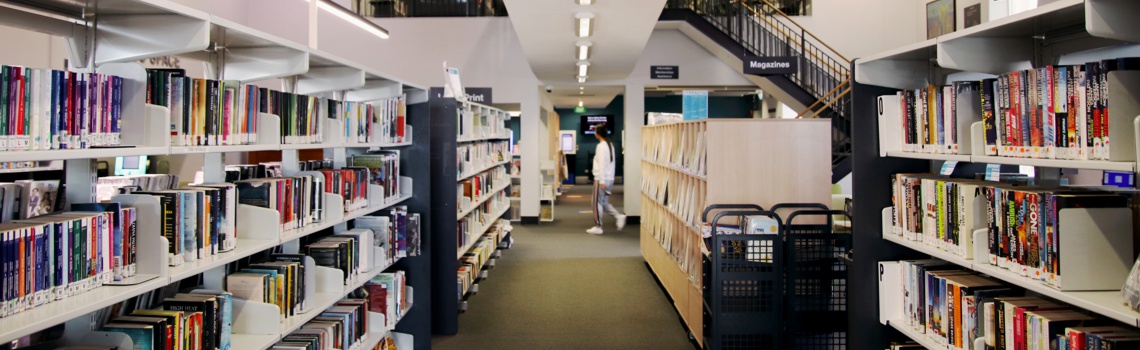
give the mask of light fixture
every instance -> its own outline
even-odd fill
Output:
[[[578,20],[578,24],[577,33],[578,37],[584,38],[589,37],[592,33],[591,24],[592,26],[592,19],[594,18],[594,14],[589,12],[578,12],[575,16]]]
[[[577,3],[580,5],[591,5],[593,2],[593,0],[577,0]]]
[[[578,78],[578,82],[580,83],[584,83],[586,81],[587,77],[585,76],[579,76]]]
[[[578,105],[579,107],[583,107],[584,105],[582,100],[579,100]]]
[[[580,90],[584,90],[584,87],[580,86],[579,88]]]
[[[577,61],[578,71],[578,76],[581,77],[586,77],[587,73],[588,67],[591,64],[587,61],[579,61],[578,63]]]
[[[592,43],[588,41],[580,41],[576,43],[577,49],[577,60],[585,60],[589,58],[589,49]]]
[[[330,12],[340,18],[372,34],[384,39],[389,39],[389,34],[387,30],[364,18],[334,3],[330,0],[317,0],[319,8]]]

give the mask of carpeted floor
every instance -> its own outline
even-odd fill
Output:
[[[690,350],[694,349],[674,309],[645,265],[639,249],[639,226],[630,224],[620,233],[614,226],[612,217],[606,217],[606,233],[597,237],[584,232],[593,225],[591,214],[579,211],[589,210],[591,185],[578,185],[569,189],[556,206],[555,222],[536,225],[515,224],[513,248],[504,252],[487,279],[479,284],[479,293],[469,299],[469,310],[460,316],[460,328],[458,336],[433,336],[432,349],[623,349]],[[610,201],[621,209],[621,189],[619,185]]]

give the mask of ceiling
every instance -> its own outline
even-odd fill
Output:
[[[563,85],[561,86],[552,86],[552,90],[549,97],[556,108],[572,108],[577,106],[579,101],[582,101],[583,105],[588,108],[605,108],[618,94],[624,94],[625,86],[591,86]]]
[[[510,14],[510,19],[517,33],[525,55],[534,73],[543,84],[558,86],[565,85],[577,85],[577,41],[591,41],[589,57],[588,80],[625,80],[636,64],[656,24],[666,0],[593,0],[591,5],[579,5],[577,0],[503,0]],[[577,21],[575,17],[578,12],[589,12],[594,15],[592,33],[589,38],[578,38],[577,33]]]

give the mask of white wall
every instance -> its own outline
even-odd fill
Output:
[[[650,36],[645,48],[634,69],[627,79],[618,81],[590,81],[590,85],[615,85],[622,86],[633,84],[648,86],[665,85],[688,85],[697,86],[720,85],[755,85],[739,72],[741,67],[732,67],[710,53],[679,30],[660,26]],[[678,80],[662,80],[650,79],[650,67],[657,65],[679,66]]]
[[[796,16],[794,20],[843,55],[849,59],[862,57],[920,41],[925,40],[925,4],[927,0],[812,0],[812,16]]]

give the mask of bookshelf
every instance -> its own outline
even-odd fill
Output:
[[[793,120],[753,119],[747,120],[711,119],[642,127],[642,182],[643,210],[640,244],[643,257],[672,300],[676,309],[694,338],[703,344],[704,308],[702,270],[702,244],[700,238],[700,215],[706,205],[752,203],[767,207],[779,203],[828,203],[830,198],[829,122],[825,120]],[[781,149],[776,153],[764,150]]]
[[[432,212],[437,214],[433,221],[431,249],[433,253],[432,262],[432,334],[454,335],[458,332],[458,317],[466,308],[467,298],[479,289],[472,279],[464,281],[456,274],[463,268],[466,257],[480,255],[480,242],[493,238],[496,250],[499,242],[510,230],[505,218],[511,207],[510,197],[512,181],[509,175],[509,165],[512,159],[508,146],[510,133],[506,123],[509,117],[505,111],[485,105],[457,101],[453,98],[431,97],[428,103],[430,111],[432,156],[431,160]],[[481,192],[475,192],[475,188],[482,188]],[[486,266],[478,267],[481,272]]]
[[[1088,62],[1135,56],[1136,24],[1124,19],[1140,14],[1140,3],[1100,0],[1057,0],[1029,10],[932,39],[859,59],[853,63],[856,84],[853,89],[853,137],[858,144],[854,146],[852,179],[855,202],[853,217],[868,218],[854,221],[854,244],[855,258],[850,271],[851,281],[881,281],[880,262],[932,257],[1044,297],[1058,301],[1102,319],[1118,321],[1127,326],[1140,327],[1140,313],[1126,307],[1118,290],[1092,290],[1066,291],[989,263],[989,251],[976,250],[973,260],[891,233],[892,175],[902,173],[936,173],[943,161],[960,161],[968,170],[954,172],[953,177],[973,176],[989,165],[1036,167],[1037,182],[1055,183],[1061,169],[1137,172],[1136,107],[1140,100],[1127,86],[1135,85],[1136,71],[1120,70],[1106,74],[1107,107],[1112,113],[1104,126],[1112,140],[1111,151],[1102,155],[1102,159],[1065,159],[1055,156],[1033,154],[1017,156],[988,154],[983,121],[958,126],[959,143],[971,145],[962,154],[939,154],[905,151],[897,123],[880,111],[879,96],[893,96],[897,91],[993,78],[1004,74],[1052,65],[1080,65]],[[897,340],[912,339],[931,349],[947,348],[934,339],[913,330],[901,321],[880,322],[892,318],[889,306],[880,305],[884,292],[879,285],[853,284],[849,296],[852,349],[880,349]],[[1118,234],[1109,228],[1082,227],[1077,237],[1090,242],[1110,239]],[[1124,235],[1135,242],[1137,237],[1131,216],[1113,218],[1129,229]],[[973,235],[975,243],[988,236],[985,229]],[[1062,32],[1071,33],[1062,39],[1045,34]],[[1129,246],[1128,267],[1136,253]]]
[[[74,203],[89,202],[94,196],[94,178],[89,169],[97,159],[132,156],[204,157],[203,176],[207,183],[224,180],[225,154],[264,151],[281,151],[285,174],[297,174],[298,149],[321,149],[340,168],[351,155],[379,149],[402,150],[402,193],[387,200],[372,201],[366,208],[344,213],[341,196],[324,193],[330,214],[323,220],[293,230],[267,229],[257,223],[280,222],[278,212],[239,204],[237,241],[235,249],[177,266],[167,266],[162,255],[169,243],[159,233],[156,215],[139,217],[139,275],[116,285],[107,285],[0,319],[0,342],[8,342],[62,323],[75,323],[68,331],[82,330],[97,311],[199,275],[206,285],[221,289],[226,266],[270,249],[296,249],[298,239],[326,230],[339,232],[353,226],[354,219],[398,205],[409,205],[409,211],[421,214],[421,231],[430,232],[428,166],[414,160],[429,157],[426,89],[395,80],[377,67],[367,66],[213,14],[165,0],[101,0],[97,9],[83,9],[83,2],[7,2],[0,9],[0,24],[67,38],[74,69],[123,77],[122,147],[1,152],[0,162],[26,162],[51,163],[41,170],[63,170],[67,198]],[[323,126],[322,142],[285,144],[281,143],[281,117],[267,113],[256,113],[258,141],[247,145],[175,146],[170,138],[171,109],[146,103],[146,72],[137,60],[172,55],[205,63],[208,78],[249,83],[280,79],[287,91],[322,95],[316,122]],[[233,333],[233,349],[266,349],[374,276],[390,268],[404,270],[421,291],[417,295],[408,288],[408,299],[421,298],[417,304],[426,305],[430,297],[428,258],[430,252],[425,248],[424,255],[399,259],[350,278],[345,286],[339,270],[315,268],[322,282],[336,282],[313,295],[309,311],[274,323],[265,320],[278,319],[276,305],[248,305],[248,315],[274,316],[245,323]],[[344,130],[345,121],[326,114],[328,99],[376,105],[405,95],[406,136],[405,142],[361,142],[350,140],[336,131]],[[389,335],[394,329],[375,329],[375,343],[386,336],[396,336],[409,350],[414,342],[426,347],[430,320],[427,308],[412,309],[410,302],[396,333]],[[118,196],[115,200],[142,209],[153,208],[154,202],[132,196]],[[91,18],[100,18],[97,27],[73,18],[84,12]],[[32,171],[27,169],[6,169],[2,171]],[[431,242],[425,233],[423,244]],[[216,46],[226,50],[206,50]]]

